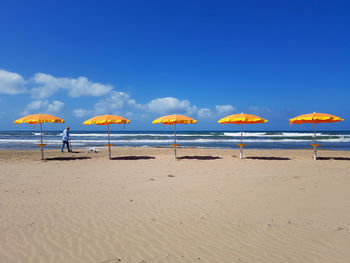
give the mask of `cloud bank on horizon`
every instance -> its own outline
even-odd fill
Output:
[[[236,111],[235,107],[231,105],[217,105],[213,108],[202,108],[195,105],[186,99],[181,99],[174,97],[166,97],[156,98],[144,103],[139,103],[130,95],[122,91],[117,91],[112,84],[105,84],[91,81],[86,77],[82,76],[77,78],[57,77],[44,73],[36,73],[32,78],[25,80],[20,74],[0,69],[0,93],[10,95],[29,94],[32,101],[23,107],[23,111],[18,114],[25,115],[41,112],[51,114],[60,114],[66,102],[56,99],[55,95],[62,93],[71,98],[78,98],[82,100],[86,97],[96,97],[95,105],[90,108],[77,108],[71,109],[73,116],[78,118],[89,117],[94,115],[111,114],[119,114],[131,118],[135,116],[148,118],[150,114],[157,114],[161,115],[170,114],[185,114],[199,119],[212,118],[217,118],[220,116],[230,114]]]

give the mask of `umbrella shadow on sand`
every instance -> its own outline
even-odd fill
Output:
[[[254,156],[252,157],[245,157],[245,159],[261,160],[280,160],[284,161],[291,160],[290,158],[286,157],[275,157],[269,156],[271,157],[264,157],[258,156],[254,157]]]
[[[91,157],[54,157],[50,158],[45,158],[46,161],[65,161],[80,160],[84,160],[91,159]]]
[[[151,156],[122,156],[120,157],[112,157],[111,160],[144,160],[155,159],[155,157]]]
[[[317,157],[317,160],[339,160],[346,161],[350,161],[350,158],[348,157]]]
[[[211,160],[222,159],[221,157],[217,156],[180,156],[182,157],[178,157],[176,158],[181,160],[184,159],[188,159],[203,160]]]

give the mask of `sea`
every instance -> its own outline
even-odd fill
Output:
[[[246,148],[257,149],[293,149],[310,148],[309,144],[313,142],[313,132],[299,131],[251,131],[247,132],[243,132],[243,141],[246,145]],[[209,148],[220,148],[224,149],[237,148],[236,144],[240,142],[240,132],[236,131],[177,131],[177,143],[182,147]],[[174,136],[173,131],[112,131],[110,134],[111,142],[117,147],[169,147],[173,142]],[[40,143],[40,132],[34,131],[0,131],[0,149],[37,149],[36,144]],[[350,150],[350,131],[317,131],[317,143],[321,144],[321,149],[338,150]],[[71,131],[71,144],[73,148],[104,147],[102,146],[108,142],[107,131]],[[43,141],[47,144],[46,148],[57,149],[61,146],[62,131],[45,131],[43,134]]]

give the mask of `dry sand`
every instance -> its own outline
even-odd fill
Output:
[[[46,161],[40,161],[40,151],[0,151],[0,262],[46,262],[92,262],[101,263],[130,262],[134,263],[159,262],[264,262],[268,263],[305,262],[350,262],[350,152],[319,151],[323,160],[313,161],[311,150],[245,151],[245,155],[254,159],[237,159],[238,150],[180,149],[178,155],[187,157],[174,161],[171,149],[113,148],[114,160],[108,161],[106,151],[95,154],[81,150],[71,153],[61,153],[57,151],[45,151]]]

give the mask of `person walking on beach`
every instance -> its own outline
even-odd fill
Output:
[[[69,133],[69,129],[70,129],[68,125],[63,132],[62,143],[61,153],[62,151],[63,153],[64,146],[67,145],[68,152],[71,152],[71,150],[69,146],[69,142],[70,138]]]

